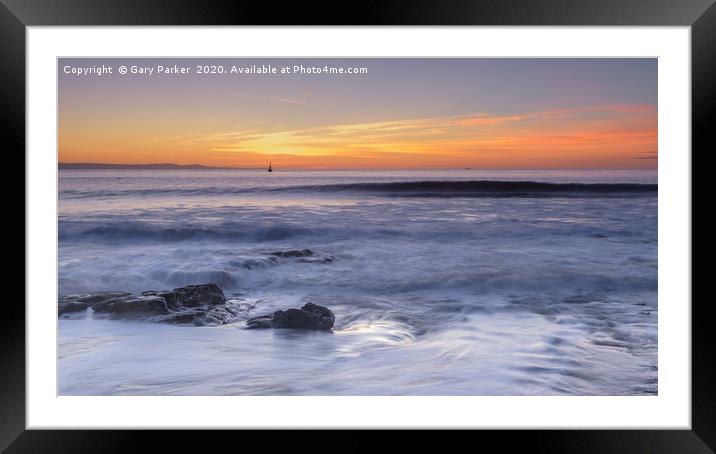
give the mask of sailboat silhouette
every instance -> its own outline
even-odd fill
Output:
[[[272,168],[271,163],[270,161],[269,166],[267,170],[268,172],[272,172],[273,171]]]

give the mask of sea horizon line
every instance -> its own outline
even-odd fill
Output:
[[[548,168],[539,167],[491,168],[465,166],[465,167],[331,167],[274,167],[273,171],[394,171],[436,171],[459,170],[490,171],[627,171],[656,172],[658,168],[649,169],[639,168]],[[245,170],[267,171],[267,167],[249,167],[215,166],[200,164],[154,163],[131,164],[127,163],[96,163],[80,162],[76,163],[58,162],[58,170],[118,170],[122,169],[129,170]]]

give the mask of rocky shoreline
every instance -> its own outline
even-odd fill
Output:
[[[58,316],[65,318],[88,311],[112,318],[122,319],[146,320],[161,323],[192,324],[196,326],[221,325],[244,319],[248,328],[280,328],[330,331],[333,327],[336,316],[327,308],[309,302],[301,308],[292,308],[250,318],[247,316],[254,306],[239,299],[227,299],[222,289],[214,283],[190,285],[165,291],[145,291],[138,294],[126,292],[104,292],[68,295],[58,298]]]

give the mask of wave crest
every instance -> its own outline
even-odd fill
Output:
[[[402,197],[590,197],[625,197],[639,195],[655,195],[658,190],[658,184],[622,183],[554,183],[530,181],[478,180],[462,181],[427,181],[342,183],[338,184],[249,187],[218,187],[214,186],[188,189],[184,188],[150,188],[119,190],[82,191],[69,189],[62,191],[62,198],[85,198],[135,196],[206,196],[266,194],[281,193],[315,194],[338,193],[369,193],[375,195]]]

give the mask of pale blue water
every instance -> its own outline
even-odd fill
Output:
[[[657,213],[656,172],[640,171],[376,171],[320,172],[197,170],[64,171],[59,172],[59,294],[113,290],[139,291],[210,282],[221,284],[227,296],[250,300],[257,314],[314,301],[332,309],[337,317],[335,333],[244,330],[242,321],[222,327],[174,326],[92,318],[59,321],[59,394],[280,394],[591,395],[655,394],[657,390]],[[334,263],[309,264],[283,258],[277,266],[249,267],[268,252],[282,248],[309,249],[336,257]]]

